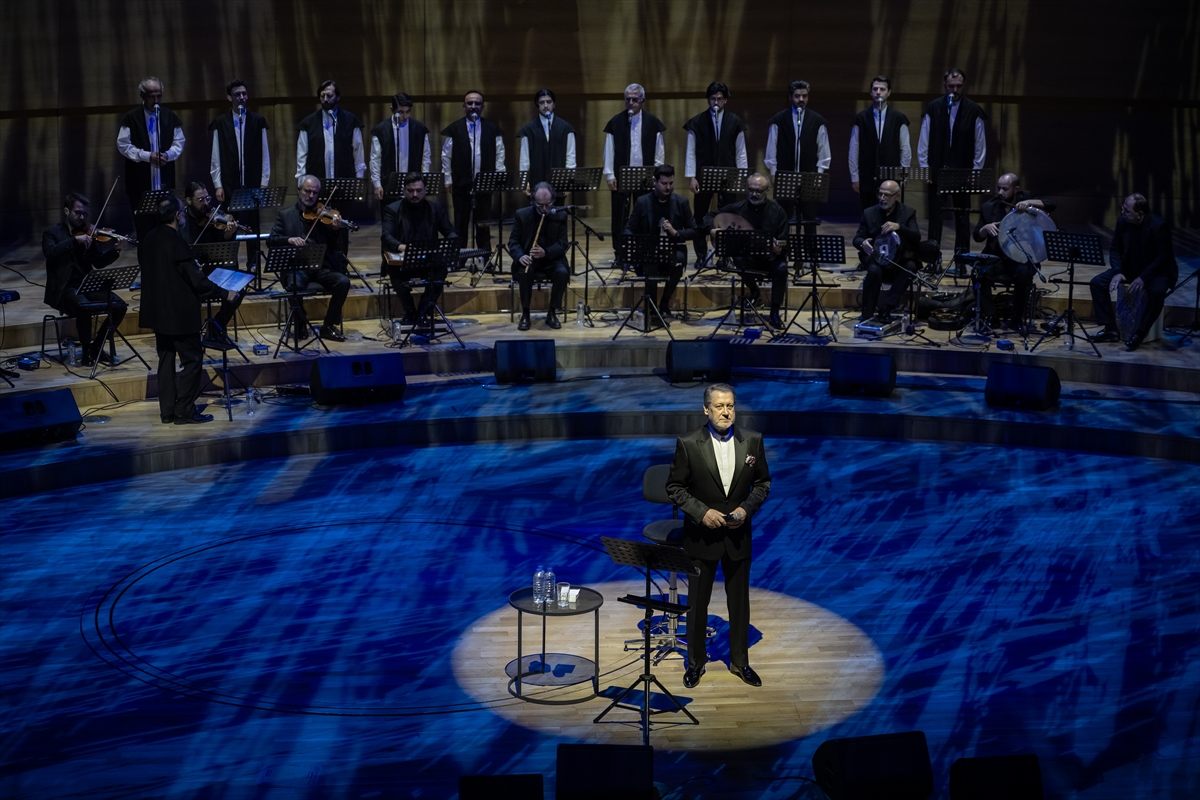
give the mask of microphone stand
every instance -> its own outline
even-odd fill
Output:
[[[571,218],[573,227],[577,221],[585,230],[585,244],[582,256],[585,262],[584,275],[585,279],[583,324],[594,328],[595,324],[591,317],[590,300],[590,284],[589,273],[595,270],[603,286],[607,285],[604,278],[590,260],[590,235],[596,235],[599,241],[604,241],[604,236],[586,223],[583,219],[578,216],[576,205],[568,205],[555,210],[565,210]],[[573,241],[569,244],[574,249],[578,250],[578,241]]]
[[[1047,280],[1034,261],[1032,257],[1021,242],[1015,235],[1014,231],[1009,230],[1008,233],[1010,239],[1026,258],[1026,262],[1031,266],[1043,283],[1047,283]],[[1027,352],[1029,348],[1028,339],[1028,328],[1032,320],[1026,320],[1021,330],[1024,346]],[[1020,310],[1014,309],[1014,317],[1018,314],[1023,314],[1024,310]]]
[[[477,198],[476,187],[477,173],[475,169],[475,157],[478,140],[478,117],[471,113],[467,118],[469,123],[470,133],[469,137],[471,148],[469,157],[471,174],[470,190],[471,194],[471,202],[469,220],[472,247],[477,249],[478,245],[477,236],[476,203]],[[480,152],[480,161],[482,157]]]
[[[904,319],[902,325],[901,330],[905,335],[920,339],[935,347],[942,347],[941,343],[934,341],[924,334],[924,329],[919,329],[913,320],[917,317],[914,308],[917,302],[918,289],[914,288],[910,293],[910,298],[903,314]],[[937,288],[920,274],[920,270],[914,272],[903,265],[889,258],[885,259],[887,263],[896,267],[903,273],[908,275],[915,280],[917,284],[933,291]],[[888,337],[881,336],[880,340]],[[894,333],[888,335],[898,335]]]

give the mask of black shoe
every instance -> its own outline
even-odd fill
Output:
[[[1106,325],[1100,334],[1093,337],[1093,341],[1099,343],[1112,343],[1120,341],[1120,335],[1119,331],[1116,327]]]
[[[701,677],[705,674],[706,670],[704,666],[698,667],[688,667],[685,673],[683,682],[685,687],[689,689],[695,688],[699,684]]]
[[[160,416],[162,424],[170,424],[176,421],[176,417],[173,415],[166,416]]]
[[[178,417],[173,420],[174,424],[178,425],[209,422],[213,420],[213,415],[209,414],[203,414],[198,411],[194,411],[191,417]]]
[[[524,311],[521,315],[517,327],[519,331],[528,331],[531,326],[530,316],[528,311]]]
[[[418,318],[415,312],[410,312],[406,311],[400,321],[400,324],[405,327],[412,327],[418,323]]]
[[[555,309],[552,308],[548,310],[546,318],[546,326],[552,329],[560,329],[562,326],[557,316]]]
[[[328,324],[322,326],[319,330],[319,335],[321,339],[325,339],[337,342],[344,342],[346,337],[333,326]]]
[[[100,364],[111,366],[115,364],[116,362],[112,356],[108,351],[101,348],[96,356]]]
[[[785,324],[778,313],[770,313],[768,321],[770,327],[776,330],[782,330],[785,326]]]
[[[761,679],[757,674],[750,666],[738,667],[731,665],[730,672],[739,678],[748,685],[756,687],[761,687],[762,683]]]
[[[761,291],[756,289],[752,291],[747,295],[751,303],[756,306],[760,304],[761,300]]]
[[[1138,349],[1144,340],[1145,334],[1140,333],[1136,333],[1125,341],[1125,345],[1128,351],[1134,351]]]

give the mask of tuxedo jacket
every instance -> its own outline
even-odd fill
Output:
[[[710,431],[707,425],[679,438],[667,482],[667,492],[673,503],[684,512],[683,548],[692,558],[714,560],[726,555],[735,560],[750,559],[753,518],[770,492],[770,477],[761,434],[735,426],[733,430],[735,445],[734,473],[729,493],[725,493],[717,465]],[[739,528],[706,528],[701,521],[707,510],[714,509],[726,515],[739,507],[747,511],[747,518]]]

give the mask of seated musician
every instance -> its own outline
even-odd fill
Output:
[[[408,243],[436,240],[439,234],[444,238],[457,239],[458,235],[442,205],[426,199],[426,186],[422,173],[413,172],[404,176],[403,199],[390,204],[383,209],[381,231],[382,246],[387,252],[403,254]],[[387,263],[386,267],[394,290],[404,310],[403,324],[412,325],[428,318],[432,308],[439,300],[448,270],[445,264],[432,266],[425,278],[429,281],[423,292],[419,309],[414,304],[412,292],[403,273],[403,264]]]
[[[298,202],[292,207],[280,210],[268,241],[268,247],[287,245],[299,247],[309,244],[326,244],[326,250],[322,265],[317,268],[290,272],[283,276],[285,286],[302,291],[311,283],[316,283],[331,293],[326,314],[319,332],[321,338],[340,342],[346,340],[340,330],[343,306],[350,289],[350,281],[345,270],[348,237],[347,228],[340,217],[322,219],[317,199],[321,188],[321,181],[313,175],[304,175],[298,183]]]
[[[562,328],[556,313],[562,309],[570,272],[565,257],[568,246],[566,212],[553,210],[554,192],[549,183],[541,182],[534,186],[529,207],[519,209],[516,213],[507,249],[514,260],[514,273],[518,284],[522,310],[517,330],[525,331],[530,329],[530,308],[534,279],[551,280],[551,299],[546,318],[546,325],[552,329]]]
[[[89,199],[81,193],[71,193],[63,200],[63,221],[45,230],[42,243],[47,275],[44,303],[63,314],[74,317],[83,353],[82,364],[90,366],[97,357],[104,363],[110,363],[111,357],[102,348],[110,327],[118,327],[127,312],[127,304],[113,292],[100,292],[78,295],[76,291],[90,271],[106,267],[118,259],[124,243],[120,238],[105,246],[95,241],[88,223]],[[112,315],[90,339],[93,311],[83,307],[83,303],[106,303],[110,298],[112,302]]]
[[[625,226],[624,235],[658,234],[667,236],[679,244],[676,248],[676,259],[662,293],[661,298],[657,297],[657,281],[651,280],[646,281],[646,293],[656,305],[663,319],[670,319],[669,301],[682,277],[687,260],[686,242],[695,238],[695,221],[688,202],[684,197],[674,193],[675,171],[672,165],[661,165],[654,169],[654,181],[651,193],[643,195],[636,200]],[[636,265],[637,274],[643,274],[643,265]]]
[[[219,215],[226,221],[222,229],[214,220],[214,208],[207,188],[202,182],[194,181],[187,186],[184,199],[186,213],[180,232],[185,242],[190,246],[198,244],[210,244],[233,240],[238,230],[236,219],[228,215]],[[220,310],[211,318],[218,330],[209,332],[214,337],[223,336],[229,323],[239,306],[244,296],[245,288],[234,301],[222,296]],[[211,271],[207,268],[203,270],[207,276]]]
[[[992,290],[997,278],[1008,277],[1013,281],[1013,315],[1008,324],[1015,330],[1023,332],[1035,270],[1028,261],[1017,261],[1005,256],[1000,239],[1001,224],[1009,213],[1026,211],[1032,207],[1051,213],[1057,206],[1033,197],[1031,192],[1021,190],[1017,176],[1007,172],[998,179],[995,196],[983,204],[973,235],[975,242],[985,242],[982,253],[1000,257],[1000,263],[984,269],[980,277],[980,308],[984,317],[993,321],[997,313]]]
[[[721,207],[715,214],[711,213],[705,216],[703,224],[706,232],[712,231],[718,216],[725,214],[733,214],[746,220],[754,230],[762,231],[772,238],[772,255],[743,260],[739,267],[756,273],[769,275],[771,282],[769,325],[779,330],[784,327],[780,312],[788,286],[789,278],[786,260],[784,253],[788,228],[788,214],[780,204],[766,197],[770,182],[763,174],[755,173],[747,178],[747,199]],[[760,293],[757,279],[754,275],[746,274],[745,280],[752,302],[759,303]]]
[[[1090,286],[1095,319],[1105,327],[1095,341],[1114,342],[1121,340],[1110,296],[1121,283],[1129,282],[1128,292],[1136,295],[1145,292],[1145,305],[1133,334],[1126,339],[1125,346],[1132,351],[1138,348],[1162,311],[1166,296],[1178,279],[1178,265],[1173,252],[1172,235],[1168,224],[1160,217],[1150,213],[1148,202],[1143,195],[1134,193],[1125,199],[1110,248],[1110,268],[1091,279]]]
[[[867,273],[863,285],[862,322],[876,316],[887,318],[899,307],[904,292],[913,280],[903,269],[916,273],[918,268],[916,254],[921,238],[915,210],[899,201],[900,188],[897,182],[888,180],[881,183],[878,193],[879,202],[863,211],[859,227],[853,240],[867,266]],[[889,291],[881,296],[882,282],[892,281]]]

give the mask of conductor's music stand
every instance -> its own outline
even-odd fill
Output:
[[[643,744],[649,744],[650,722],[652,716],[677,709],[685,714],[691,722],[678,724],[699,724],[698,720],[666,688],[652,672],[650,638],[654,611],[676,614],[688,613],[687,606],[653,598],[651,588],[651,570],[682,573],[693,577],[699,575],[700,570],[682,548],[649,542],[638,542],[607,537],[600,537],[613,563],[630,566],[644,570],[646,585],[645,596],[627,595],[617,601],[645,608],[643,628],[644,636],[644,667],[642,675],[614,699],[610,705],[593,720],[598,724],[609,712],[618,707],[630,710],[640,710]],[[671,702],[675,708],[664,708],[650,711],[651,686],[656,686]],[[621,704],[625,698],[640,687],[642,692],[641,709]],[[689,629],[697,623],[689,618],[688,623]],[[703,630],[706,621],[699,621],[699,628]]]
[[[447,272],[456,268],[459,254],[458,240],[454,238],[415,241],[406,244],[403,264],[394,275],[394,283],[407,282],[424,282],[427,293],[435,283],[445,284],[445,280],[431,281],[429,276],[434,267],[443,266]],[[427,331],[428,339],[432,341],[448,333],[454,337],[462,349],[465,345],[438,303],[434,302],[431,306],[445,326],[445,331],[437,332],[437,318],[430,314],[427,320],[427,327],[422,326],[422,319],[409,327],[403,340],[398,343],[399,347],[407,346],[413,334],[423,330]]]
[[[626,326],[630,325],[637,311],[644,305],[644,327],[641,333],[646,334],[652,332],[651,313],[667,332],[671,340],[675,338],[653,299],[646,288],[650,281],[669,279],[671,267],[675,264],[677,243],[667,236],[654,234],[633,234],[623,237],[619,243],[617,255],[619,261],[641,267],[644,290],[641,298],[633,307],[612,338],[616,339]]]
[[[1048,260],[1068,263],[1068,304],[1066,310],[1054,319],[1038,341],[1030,349],[1031,354],[1065,319],[1068,348],[1074,350],[1074,329],[1077,325],[1097,357],[1103,358],[1095,343],[1080,322],[1073,308],[1074,267],[1076,263],[1098,266],[1106,266],[1099,235],[1088,233],[1070,233],[1062,231],[1044,231],[1043,236]]]
[[[277,274],[291,273],[292,279],[283,281],[287,291],[285,296],[289,304],[289,311],[273,358],[278,358],[281,347],[290,340],[289,349],[298,354],[315,339],[327,353],[329,349],[317,332],[302,342],[306,330],[312,333],[303,304],[304,294],[298,288],[295,274],[302,270],[319,268],[324,260],[326,244],[308,244],[303,246],[281,245],[269,249],[266,263],[262,271]]]
[[[139,206],[134,212],[135,215],[153,215],[157,214],[157,207],[160,202],[168,197],[180,196],[175,190],[165,189],[149,190],[143,193]]]
[[[237,255],[240,244],[236,241],[226,241],[206,244],[195,244],[190,247],[192,255],[200,265],[206,276],[218,268],[238,271]],[[202,340],[218,344],[226,340],[225,331],[220,329],[214,321],[212,311],[212,299],[207,301],[208,317],[202,328]],[[249,360],[235,343],[233,346],[248,363]]]
[[[113,307],[112,300],[114,290],[129,290],[139,274],[140,266],[136,264],[90,271],[85,277],[76,291],[76,295],[84,296],[91,293],[106,292],[105,310],[107,315],[107,329],[106,340],[108,345],[111,364],[116,365],[115,337],[120,337],[123,342],[143,364],[149,372],[150,367],[146,361],[112,322]],[[100,361],[98,352],[89,377],[94,378],[98,370]],[[86,304],[94,308],[98,304]]]
[[[930,180],[930,169],[926,167],[879,166],[876,172],[876,182],[881,183],[888,180],[897,181],[901,190],[900,201],[904,203],[904,194],[907,180],[922,182]]]
[[[778,172],[775,177],[776,181],[775,196],[777,200],[781,198],[795,201],[796,226],[805,225],[806,233],[815,234],[815,226],[822,224],[820,220],[815,218],[810,220],[801,219],[802,213],[802,205],[808,203],[827,203],[829,187],[829,175],[825,173],[793,172]]]
[[[818,294],[818,286],[825,288],[836,288],[835,284],[817,283],[820,263],[846,264],[844,236],[808,234],[788,234],[789,258],[794,263],[798,274],[805,264],[811,264],[811,280],[809,294],[782,331],[776,333],[773,339],[780,339],[788,335],[794,324],[806,335],[821,340],[822,345],[826,341],[818,332],[828,326],[830,339],[837,343],[836,326],[831,320]],[[811,302],[811,320],[808,328],[798,321],[801,314]],[[818,314],[821,320],[818,325]],[[833,318],[837,318],[836,311]]]
[[[383,205],[387,205],[403,198],[404,180],[408,173],[392,171],[388,177],[384,190]],[[440,172],[422,173],[426,190],[426,198],[435,198],[442,195],[444,174]]]
[[[227,206],[229,212],[253,211],[255,215],[254,219],[261,224],[260,210],[266,208],[275,208],[283,205],[287,192],[287,187],[269,187],[267,188],[242,188],[234,190]],[[254,289],[255,293],[264,291],[261,279],[260,262],[257,255],[260,251],[258,237],[256,233],[253,246],[247,239],[248,265],[252,259],[256,276]],[[260,225],[253,227],[254,232],[260,230]]]
[[[711,340],[736,312],[738,316],[733,326],[737,331],[747,326],[746,319],[748,313],[756,324],[769,329],[771,328],[745,292],[745,278],[748,273],[764,281],[770,276],[764,271],[745,268],[746,259],[761,260],[772,257],[770,238],[764,231],[722,229],[715,231],[716,258],[727,265],[722,268],[734,274],[734,281],[741,277],[741,288],[731,286],[733,296],[730,307],[707,338]]]

